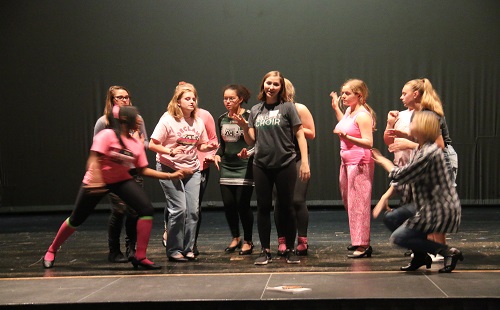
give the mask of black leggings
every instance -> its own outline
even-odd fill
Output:
[[[244,235],[244,240],[248,242],[252,242],[252,234],[254,219],[250,204],[253,188],[252,186],[236,185],[220,185],[222,200],[223,200],[225,215],[233,238],[237,238],[240,237],[240,229],[239,225],[240,219],[242,224]]]
[[[266,249],[270,249],[271,219],[270,214],[272,209],[273,191],[273,187],[276,186],[276,198],[279,202],[278,207],[279,220],[278,218],[279,231],[283,233],[286,239],[287,249],[293,249],[295,244],[296,226],[293,217],[293,208],[292,204],[293,198],[293,193],[297,177],[297,170],[294,161],[285,167],[277,169],[266,169],[253,165],[253,173],[257,198],[257,224],[261,246]]]
[[[111,192],[115,194],[123,200],[130,207],[137,212],[139,218],[142,217],[154,215],[154,209],[145,191],[132,179],[125,181],[106,185],[106,187]],[[107,193],[97,194],[90,194],[83,186],[86,184],[82,184],[76,199],[75,207],[69,218],[69,224],[73,227],[78,227],[86,220],[99,202]]]
[[[309,182],[309,180],[302,182],[301,180],[297,179],[294,190],[293,197],[293,208],[292,210],[295,221],[298,234],[299,237],[307,237],[308,226],[309,220],[309,216],[308,209],[306,203],[306,198]],[[281,225],[280,226],[279,222],[279,202],[277,199],[275,202],[275,209],[274,213],[275,223],[276,224],[278,237],[284,237],[284,233],[278,229]],[[295,161],[297,171],[299,171],[302,161],[300,159]]]

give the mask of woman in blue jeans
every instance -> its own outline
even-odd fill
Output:
[[[198,159],[197,151],[205,152],[217,149],[219,143],[215,142],[209,143],[204,123],[197,115],[197,93],[195,87],[184,87],[180,84],[176,89],[165,113],[160,119],[151,137],[149,148],[157,153],[157,170],[164,172],[174,172],[180,170],[193,172],[180,180],[161,180],[160,183],[165,194],[168,219],[166,217],[167,230],[166,253],[169,261],[180,262],[195,260],[194,247],[199,211],[199,196],[201,177],[200,170],[200,163]]]
[[[416,112],[410,124],[410,134],[418,141],[418,148],[413,151],[410,162],[402,167],[395,167],[391,161],[382,156],[378,150],[372,150],[374,161],[389,172],[389,177],[393,182],[395,189],[402,192],[402,207],[388,212],[386,216],[386,223],[393,232],[390,239],[399,246],[411,249],[415,255],[408,266],[400,268],[404,271],[414,271],[422,266],[431,267],[432,260],[427,253],[444,255],[444,267],[438,271],[449,273],[454,270],[458,261],[464,259],[462,254],[457,248],[450,248],[444,244],[426,239],[429,233],[452,233],[457,231],[460,223],[461,211],[460,201],[454,186],[454,182],[446,165],[442,149],[435,143],[436,139],[440,134],[439,121],[434,112],[428,111]]]

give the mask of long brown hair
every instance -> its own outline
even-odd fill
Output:
[[[114,105],[113,103],[114,95],[116,90],[122,90],[126,91],[129,97],[131,97],[131,94],[129,90],[123,86],[116,85],[109,87],[109,88],[107,92],[105,103],[104,111],[103,115],[107,115],[111,112]],[[131,106],[132,104],[132,100],[130,98],[129,102]]]
[[[281,86],[279,93],[278,91],[278,96],[279,100],[283,101],[287,101],[287,94],[285,86],[284,76],[278,71],[269,71],[263,78],[260,84],[260,91],[258,96],[258,100],[266,101],[265,100],[266,96],[265,94],[264,87],[264,83],[267,78],[271,76],[275,76],[279,77]]]

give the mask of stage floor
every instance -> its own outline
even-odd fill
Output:
[[[107,262],[107,212],[95,212],[63,246],[58,253],[54,268],[43,270],[41,259],[61,223],[70,213],[2,215],[0,219],[0,241],[2,252],[0,256],[0,306],[37,307],[71,307],[104,306],[121,308],[148,302],[149,308],[164,307],[166,303],[190,302],[191,307],[206,309],[217,309],[231,306],[245,309],[262,308],[262,302],[283,302],[272,307],[312,308],[330,308],[334,305],[345,308],[387,309],[387,305],[404,305],[405,309],[421,308],[424,301],[431,302],[433,307],[455,309],[453,304],[495,309],[500,305],[500,225],[500,207],[464,207],[460,232],[448,235],[448,244],[463,251],[465,259],[452,274],[439,274],[442,263],[434,263],[431,269],[407,273],[399,271],[399,267],[408,264],[409,258],[403,256],[404,250],[389,243],[389,233],[380,219],[372,220],[371,244],[374,251],[371,258],[348,259],[346,247],[350,242],[346,211],[338,209],[314,209],[310,211],[309,240],[309,255],[301,258],[301,264],[291,265],[273,255],[273,263],[258,267],[252,263],[259,254],[258,230],[254,227],[254,255],[243,256],[223,252],[231,238],[222,210],[204,210],[198,245],[201,253],[198,261],[183,263],[168,262],[161,241],[163,213],[155,214],[153,230],[147,256],[163,269],[154,271],[134,270],[130,264],[113,264]],[[274,255],[277,248],[276,234],[273,228],[272,246]]]

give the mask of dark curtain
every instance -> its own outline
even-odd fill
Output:
[[[176,84],[182,80],[191,82],[198,88],[200,106],[210,111],[215,119],[224,111],[221,88],[228,83],[242,83],[254,92],[249,107],[254,104],[261,77],[270,70],[279,70],[295,84],[298,101],[307,105],[315,118],[317,138],[310,142],[312,178],[308,199],[311,204],[326,205],[338,204],[339,140],[331,133],[335,123],[328,93],[338,90],[343,81],[353,77],[363,79],[370,89],[369,103],[378,114],[374,145],[390,157],[382,140],[388,110],[404,108],[399,99],[403,85],[410,79],[428,77],[442,98],[453,144],[459,156],[458,191],[463,202],[470,204],[499,203],[499,97],[500,71],[499,60],[500,2],[495,0],[350,1],[328,0],[231,0],[223,1],[97,0],[79,1],[69,0],[17,1],[3,1],[0,5],[0,82],[1,123],[0,150],[1,202],[3,206],[35,206],[72,204],[83,175],[92,137],[94,123],[103,111],[106,89],[112,85],[123,85],[131,89],[134,105],[139,107],[150,135],[164,110]],[[219,204],[218,173],[212,168],[211,180],[204,200],[210,204]],[[376,169],[373,199],[378,199],[388,185],[387,177],[380,167]],[[148,180],[145,187],[153,202],[164,202],[164,197],[157,180]],[[154,168],[154,154],[148,151],[150,167]]]

